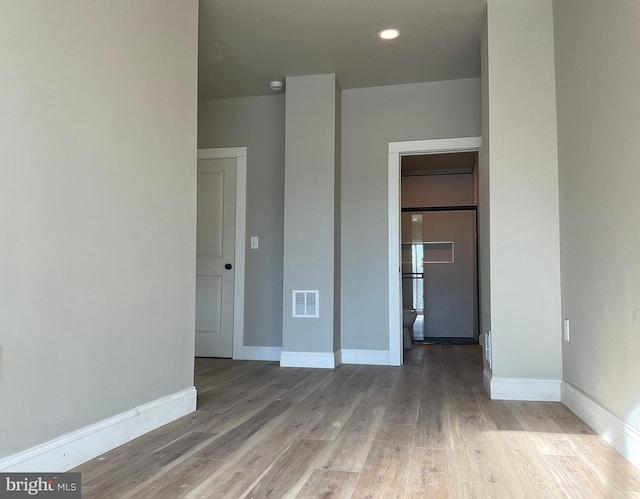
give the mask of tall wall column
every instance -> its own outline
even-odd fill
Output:
[[[559,400],[562,375],[558,176],[556,107],[552,1],[548,0],[489,0],[483,72],[483,125],[484,145],[480,160],[480,202],[488,212],[490,223],[486,219],[486,211],[481,218],[482,261],[489,277],[483,272],[483,291],[490,287],[490,299],[483,302],[483,327],[492,329],[492,364],[485,377],[493,398]]]
[[[332,368],[340,362],[339,355],[339,332],[335,329],[339,324],[339,261],[336,257],[339,240],[339,149],[340,91],[334,74],[291,77],[286,79],[285,166],[283,298],[283,329],[281,366],[323,367]],[[294,301],[293,294],[294,290],[319,292],[318,303],[307,303],[306,312],[318,312],[318,317],[294,317]],[[313,293],[306,293],[309,302],[315,299]],[[298,313],[306,308],[299,303]]]

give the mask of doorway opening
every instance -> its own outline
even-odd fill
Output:
[[[409,155],[401,157],[401,241],[403,340],[404,349],[411,348],[413,343],[437,344],[478,344],[478,319],[477,224],[477,151]]]
[[[389,311],[389,364],[398,366],[403,364],[403,338],[401,245],[400,184],[401,158],[405,156],[431,154],[438,154],[462,152],[475,152],[479,151],[482,141],[481,137],[466,137],[462,138],[424,140],[412,141],[392,142],[388,144],[388,273]]]

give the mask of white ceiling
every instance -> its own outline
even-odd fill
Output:
[[[335,73],[342,88],[350,88],[476,77],[480,76],[480,39],[486,0],[200,0],[199,47],[199,99],[271,94],[268,82],[288,76]],[[400,38],[384,43],[375,34],[386,26],[400,29]]]

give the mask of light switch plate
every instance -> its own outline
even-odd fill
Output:
[[[250,245],[251,249],[258,249],[259,247],[259,237],[257,236],[251,236],[250,241]]]

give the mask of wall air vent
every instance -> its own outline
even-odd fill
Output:
[[[292,318],[319,318],[319,290],[292,290]]]

